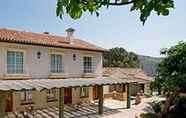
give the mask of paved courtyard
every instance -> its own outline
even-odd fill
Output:
[[[134,105],[134,100],[131,101],[131,105],[132,104],[130,109],[126,109],[126,102],[123,102],[115,100],[109,99],[104,101],[104,114],[101,116],[97,114],[97,110],[98,108],[97,104],[85,104],[81,105],[78,109],[73,107],[74,106],[65,105],[64,112],[65,118],[75,118],[79,117],[84,118],[135,118],[135,116],[141,114],[139,113],[148,112],[154,112],[149,104],[149,103],[156,100],[162,100],[158,97],[152,97],[150,98],[144,98],[142,103],[141,103],[138,105]],[[49,107],[49,108],[37,110],[31,113],[28,113],[28,118],[58,118],[59,110],[57,107]],[[16,118],[16,113],[9,113],[7,117],[5,118]],[[24,118],[22,114],[18,114],[17,117],[20,118]]]
[[[164,100],[166,99],[156,96],[154,96],[150,98],[144,98],[142,102],[143,103],[137,104],[139,105],[134,105],[134,100],[130,103],[132,104],[130,109],[118,109],[119,111],[120,112],[116,113],[110,115],[100,117],[102,118],[135,118],[135,116],[139,116],[139,114],[149,112],[153,112],[153,110],[150,104],[148,103],[152,103],[154,101],[159,101]],[[121,101],[114,101],[116,102],[112,102],[113,106],[114,107],[118,106],[119,102]],[[121,104],[127,104],[123,102],[123,103],[119,103]],[[113,104],[117,103],[116,104],[116,105]]]

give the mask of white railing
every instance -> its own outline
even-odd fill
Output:
[[[60,67],[55,65],[51,65],[50,68],[49,72],[52,73],[64,73],[64,68],[65,67],[61,66]]]

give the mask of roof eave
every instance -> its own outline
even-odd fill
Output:
[[[70,49],[83,50],[97,52],[101,52],[102,53],[108,51],[105,49],[90,49],[86,48],[74,47],[62,46],[58,45],[44,44],[40,43],[28,42],[24,41],[10,40],[0,40],[0,42],[9,43],[19,44],[30,45],[40,46],[47,47],[62,48]]]

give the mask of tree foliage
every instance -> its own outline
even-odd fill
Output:
[[[139,11],[140,15],[140,19],[143,23],[144,24],[147,19],[150,15],[152,11],[154,11],[158,14],[156,15],[161,15],[165,16],[169,15],[170,8],[174,8],[174,4],[173,0],[57,0],[57,6],[56,13],[61,19],[65,12],[73,19],[79,19],[85,12],[89,12],[92,14],[96,14],[98,17],[101,8],[105,7],[109,8],[111,6],[120,6],[129,5],[131,6],[130,10],[133,11]]]
[[[166,58],[163,59],[162,62],[158,65],[156,78],[155,80],[156,86],[163,88],[164,90],[171,91],[185,91],[186,89],[186,42],[180,42],[178,45],[174,46],[169,49],[164,49],[163,53],[166,55]]]
[[[116,47],[117,48],[113,48],[109,50],[110,51],[104,53],[103,58],[104,56],[103,62],[103,66],[106,67],[139,67],[139,62],[138,57],[135,53],[131,52],[127,52],[125,49]]]

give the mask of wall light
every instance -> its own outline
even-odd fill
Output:
[[[76,54],[73,54],[73,61],[76,61]]]
[[[37,52],[37,58],[40,59],[41,57],[41,52]]]

